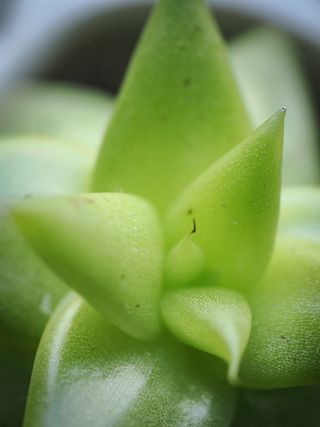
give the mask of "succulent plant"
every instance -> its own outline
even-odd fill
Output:
[[[319,419],[306,403],[317,401],[320,378],[320,194],[316,186],[281,188],[285,107],[277,106],[269,117],[260,118],[274,101],[257,102],[256,87],[269,96],[274,83],[266,65],[254,81],[252,39],[236,42],[231,49],[236,79],[227,48],[203,0],[159,0],[147,24],[110,117],[111,100],[101,95],[79,92],[74,88],[36,86],[19,93],[0,118],[4,135],[0,143],[1,252],[0,267],[2,366],[3,400],[14,381],[26,381],[36,351],[24,423],[25,427],[56,426],[280,426],[317,425]],[[301,126],[308,132],[308,146],[295,138],[294,122],[287,131],[283,172],[286,183],[317,184],[318,172],[312,151],[316,137],[311,113]],[[310,106],[290,50],[279,36],[260,29],[252,38],[266,40],[279,49],[278,60],[288,64],[288,74],[278,76],[278,80],[290,78],[299,95],[292,102],[296,116]],[[302,167],[295,175],[297,161],[292,153],[297,147]],[[10,411],[2,417],[3,423],[16,423]],[[302,418],[291,408],[307,406]],[[107,126],[105,136],[98,152],[101,129]]]

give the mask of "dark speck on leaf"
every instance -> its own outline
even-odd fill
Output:
[[[287,340],[288,339],[287,336],[283,335],[282,335],[279,337],[283,340]]]
[[[188,215],[191,215],[193,212],[194,211],[190,208],[187,212]]]
[[[192,81],[188,78],[185,78],[183,81],[184,86],[190,86],[191,82]]]
[[[121,274],[121,279],[125,279],[125,274]]]
[[[196,32],[200,31],[200,26],[196,25],[194,27],[194,31]]]
[[[140,304],[135,304],[136,309],[137,308],[140,308]]]
[[[196,222],[194,217],[193,219],[193,230],[192,228],[191,234],[197,233],[196,232]]]

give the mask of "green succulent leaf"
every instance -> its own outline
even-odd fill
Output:
[[[289,108],[286,120],[283,166],[283,184],[288,185],[298,185],[319,183],[318,148],[318,138],[317,125],[310,94],[303,70],[298,58],[298,54],[292,41],[287,35],[273,28],[259,27],[237,38],[231,45],[230,49],[231,57],[238,83],[253,124],[257,126],[277,109],[281,105],[285,105]]]
[[[88,186],[91,169],[94,161],[94,151],[86,148],[79,147],[75,144],[54,138],[35,136],[0,137],[0,202],[12,203],[20,199],[46,195],[53,195],[68,194],[86,190]]]
[[[249,338],[251,326],[251,311],[247,303],[240,293],[226,289],[213,287],[211,288],[204,288],[173,290],[166,293],[162,303],[162,314],[165,322],[171,332],[184,342],[196,348],[220,357],[229,364],[229,380],[233,383],[237,383],[238,371],[242,355]]]
[[[132,195],[116,193],[93,193],[68,197],[31,200],[21,203],[14,211],[14,217],[23,233],[46,262],[64,278],[67,283],[85,297],[88,301],[121,329],[137,338],[150,339],[160,331],[158,307],[162,281],[162,235],[157,215],[152,206],[144,200]]]
[[[290,188],[286,188],[282,193],[281,198],[281,212],[278,230],[281,235],[290,235],[320,243],[320,189],[316,187],[294,187]]]
[[[206,257],[205,268],[216,273],[216,281],[219,285],[242,289],[250,287],[263,273],[272,251],[279,211],[281,165],[284,111],[282,110],[269,119],[249,137],[208,169],[186,188],[173,204],[167,216],[168,237],[172,244],[190,233],[194,241],[203,251]]]
[[[260,388],[270,388],[287,387],[318,383],[320,379],[320,331],[319,327],[320,317],[320,246],[316,243],[290,238],[281,238],[278,242],[270,265],[263,279],[248,297],[252,312],[252,330],[248,345],[243,357],[240,373],[241,384],[247,387]]]
[[[151,343],[145,343],[131,338],[118,330],[78,297],[71,296],[61,304],[48,325],[40,345],[33,372],[24,427],[32,427],[65,425],[69,427],[91,426],[95,427],[114,426],[129,427],[153,425],[173,426],[205,426],[226,427],[230,425],[234,409],[234,393],[228,386],[213,382],[196,363],[195,356],[190,350],[167,338]]]
[[[203,0],[161,0],[156,6],[141,39],[124,83],[99,156],[93,182],[93,190],[98,191],[116,191],[121,190],[145,196],[150,200],[162,211],[184,186],[198,175],[201,171],[247,136],[251,129],[248,119],[233,78],[227,52],[218,30],[212,20],[210,12]]]
[[[80,88],[71,84],[34,82],[20,86],[3,101],[0,110],[0,134],[32,134],[44,136],[51,136],[81,143],[86,146],[95,149],[100,145],[110,117],[113,103],[110,97],[96,90]]]
[[[6,213],[2,212],[0,216],[0,335],[4,334],[7,342],[27,351],[35,351],[46,323],[54,307],[64,294],[67,289],[62,281],[51,272],[47,267],[35,254],[30,246],[22,237]]]
[[[171,249],[166,259],[165,266],[165,277],[164,279],[167,286],[172,287],[181,287],[197,279],[203,271],[205,263],[205,257],[203,251],[192,239],[191,235],[187,235]]]
[[[1,348],[0,363],[0,399],[1,403],[0,426],[20,426],[31,373],[34,356],[44,327],[55,306],[67,291],[67,287],[34,252],[32,248],[19,233],[9,214],[9,208],[23,198],[42,195],[61,194],[84,191],[88,182],[89,170],[92,164],[93,156],[90,151],[54,138],[42,137],[21,136],[17,137],[1,137],[0,142],[0,344]]]
[[[34,353],[45,324],[54,307],[67,290],[66,286],[35,254],[32,248],[23,238],[10,218],[9,207],[26,198],[45,195],[62,194],[84,191],[88,182],[89,171],[92,164],[93,156],[89,150],[80,148],[73,144],[53,138],[42,137],[21,136],[17,137],[1,137],[0,142],[0,295],[0,330],[6,337],[6,342]]]

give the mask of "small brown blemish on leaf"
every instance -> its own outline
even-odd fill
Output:
[[[95,204],[95,201],[91,198],[83,198],[83,201],[88,204]]]
[[[194,212],[193,211],[191,207],[189,210],[188,208],[187,214],[190,215]]]
[[[70,200],[69,198],[70,202],[74,207],[79,208],[82,204],[81,200],[78,198],[70,198]]]
[[[70,198],[70,202],[74,207],[79,208],[82,206],[89,204],[93,204],[96,203],[92,199],[84,197],[72,197],[74,198]]]
[[[190,86],[191,82],[190,78],[185,78],[183,81],[184,86]]]

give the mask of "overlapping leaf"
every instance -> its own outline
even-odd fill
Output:
[[[250,339],[243,360],[240,371],[240,378],[242,385],[257,388],[266,388],[289,387],[320,382],[320,331],[319,327],[320,315],[320,246],[315,243],[292,238],[284,238],[279,240],[271,263],[263,280],[253,291],[249,298],[250,305],[252,310],[252,329]]]
[[[121,190],[145,196],[163,211],[167,205],[185,185],[198,175],[201,171],[247,136],[250,129],[249,121],[236,87],[229,64],[227,53],[220,35],[212,20],[204,1],[185,0],[181,1],[163,0],[157,4],[141,39],[121,91],[98,161],[93,183],[93,191],[116,191]]]
[[[175,335],[184,342],[194,347],[220,357],[228,363],[229,367],[229,380],[234,383],[238,380],[238,371],[242,355],[248,341],[251,327],[251,313],[248,305],[240,293],[226,289],[215,287],[211,288],[200,288],[171,291],[166,294],[162,303],[162,311],[165,322],[174,335]]]
[[[181,346],[170,339],[163,339],[159,342],[146,343],[130,338],[105,321],[105,319],[77,297],[73,297],[63,303],[50,321],[41,343],[34,367],[25,422],[25,427],[45,425],[49,427],[65,425],[78,427],[92,425],[96,427],[113,426],[139,427],[143,425],[186,426],[205,426],[226,427],[230,425],[234,408],[234,395],[229,387],[209,380],[188,349]]]
[[[14,216],[21,229],[36,250],[66,281],[69,285],[81,293],[92,304],[124,331],[138,338],[149,339],[159,332],[159,302],[162,280],[162,236],[157,214],[149,203],[135,196],[117,193],[96,193],[60,198],[30,200],[20,204],[14,211]]]
[[[53,138],[27,137],[3,137],[0,141],[0,200],[1,204],[0,221],[0,320],[1,328],[4,334],[21,347],[25,346],[30,350],[34,351],[39,340],[44,326],[52,310],[57,302],[66,291],[65,285],[47,267],[35,254],[30,246],[19,233],[10,217],[9,207],[25,198],[55,194],[64,194],[85,190],[88,182],[89,172],[93,157],[89,151]]]
[[[84,191],[88,181],[89,170],[93,157],[89,151],[53,138],[21,137],[1,137],[0,142],[0,334],[1,345],[0,388],[1,403],[0,425],[21,425],[24,404],[27,393],[34,355],[44,327],[52,311],[67,289],[65,285],[36,255],[30,246],[20,234],[10,217],[9,208],[23,198],[54,194],[65,194],[75,191]]]
[[[167,216],[168,237],[172,244],[190,233],[194,241],[203,250],[206,260],[205,268],[215,273],[217,277],[216,281],[219,285],[243,289],[253,284],[263,273],[272,251],[279,210],[281,165],[284,111],[281,110],[267,121],[247,139],[214,164],[188,186],[173,204]]]

